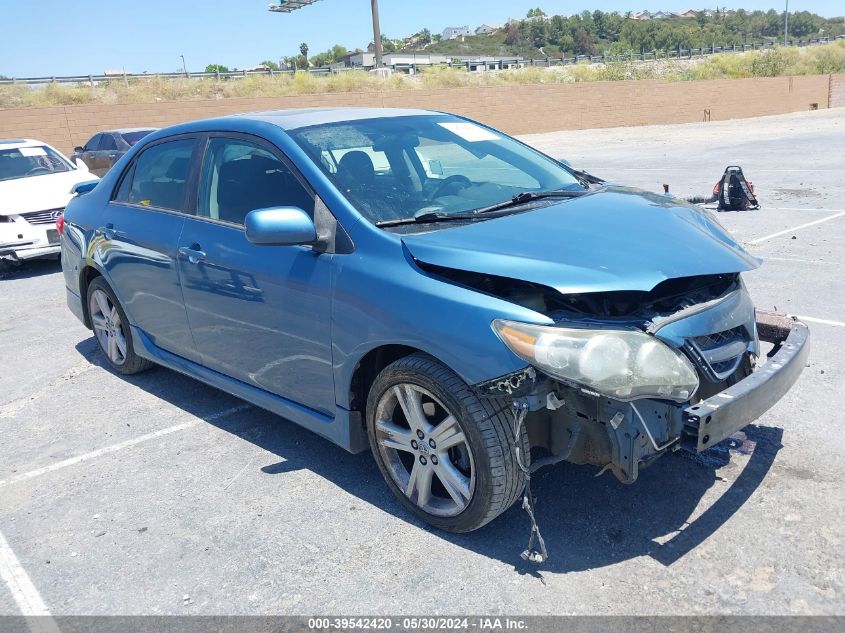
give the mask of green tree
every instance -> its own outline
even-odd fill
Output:
[[[578,55],[594,55],[597,53],[595,44],[587,31],[582,28],[578,28],[573,37],[574,42],[573,44],[574,52]]]
[[[306,59],[306,64],[307,62],[309,48],[307,43],[303,42],[299,46],[300,55],[304,58]]]
[[[231,70],[226,66],[219,64],[210,64],[206,66],[205,71],[207,73],[227,73]]]
[[[269,60],[265,60],[265,61],[260,62],[260,65],[264,66],[274,71],[276,71],[280,70],[280,69],[279,65],[275,62]]]
[[[310,61],[313,66],[321,67],[330,65],[339,62],[348,54],[348,50],[343,45],[335,44],[334,46],[326,51],[313,56]]]

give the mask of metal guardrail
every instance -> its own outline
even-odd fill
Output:
[[[481,67],[489,69],[504,69],[515,65],[547,67],[581,63],[586,61],[594,63],[645,61],[663,59],[687,59],[722,53],[737,53],[776,48],[781,43],[767,43],[728,45],[686,49],[681,47],[673,49],[610,55],[579,55],[572,57],[548,57],[527,59],[516,57],[462,61],[456,60],[439,64],[410,63],[386,66],[394,70],[416,71],[424,68],[443,67],[471,70]],[[247,70],[209,73],[205,72],[139,73],[37,77],[1,78],[0,85],[22,84],[26,85],[63,84],[88,84],[92,86],[99,83],[119,81],[125,82],[154,78],[177,79],[183,78],[196,79],[233,80],[253,76],[275,76],[306,72],[318,76],[342,73],[362,68],[338,68],[323,67],[304,70]],[[789,40],[786,45],[800,47],[827,44],[835,39],[827,37],[809,40]]]

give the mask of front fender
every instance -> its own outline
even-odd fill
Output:
[[[434,277],[418,267],[400,244],[396,243],[362,257],[356,253],[334,257],[337,264],[332,312],[333,328],[333,355],[337,404],[347,409],[350,405],[350,387],[356,366],[368,352],[385,345],[403,345],[424,351],[449,367],[468,384],[476,384],[523,369],[528,365],[508,349],[493,331],[491,324],[494,319],[501,318],[544,324],[552,323],[547,317],[524,307]]]

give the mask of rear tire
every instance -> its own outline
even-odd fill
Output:
[[[145,371],[153,366],[152,362],[137,355],[134,351],[128,319],[113,292],[102,277],[95,277],[89,285],[87,293],[87,304],[93,331],[101,351],[112,369],[123,375],[129,375]]]
[[[480,399],[453,371],[427,355],[418,353],[393,362],[377,376],[369,392],[367,404],[367,423],[370,446],[378,466],[390,488],[405,508],[424,521],[438,528],[452,532],[467,532],[480,528],[508,509],[519,498],[525,483],[525,476],[516,461],[513,450],[513,421],[509,401],[502,399]],[[519,440],[524,460],[530,455],[527,435],[523,427]]]

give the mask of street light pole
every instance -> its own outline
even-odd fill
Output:
[[[186,77],[188,76],[188,73],[185,60],[184,55],[180,55],[181,58],[183,63],[183,71]]]
[[[382,46],[379,20],[378,5],[378,0],[371,0],[372,17],[374,40],[375,68],[382,68]]]
[[[382,67],[382,45],[379,21],[378,0],[371,0],[372,20],[373,24],[375,65],[376,69]],[[278,0],[279,4],[272,4],[268,7],[271,12],[288,13],[310,5],[318,0]]]
[[[788,0],[786,0],[786,4],[784,18],[784,45],[787,46],[788,28]]]

